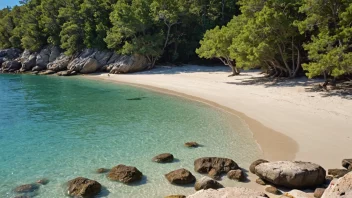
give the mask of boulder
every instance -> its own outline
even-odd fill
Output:
[[[139,55],[135,55],[129,56],[123,55],[125,56],[112,56],[112,58],[116,58],[113,62],[108,65],[107,68],[110,68],[110,73],[114,74],[129,73],[135,72],[142,71],[148,68],[148,66],[147,59],[143,56]]]
[[[3,71],[9,71],[13,70],[11,71],[19,70],[21,67],[21,63],[17,61],[7,61],[2,64]]]
[[[266,188],[265,187],[265,191],[272,194],[276,195],[280,195],[281,193],[276,187],[270,186]]]
[[[311,198],[313,197],[308,194],[302,191],[298,190],[291,190],[291,191],[284,193],[284,196],[291,198]]]
[[[270,162],[268,161],[263,159],[259,159],[255,161],[250,165],[249,169],[251,173],[255,174],[255,167],[260,164]]]
[[[14,48],[8,48],[10,49],[6,49],[0,50],[0,58],[6,58],[8,60],[13,60],[17,58],[21,55],[21,50]]]
[[[242,170],[240,169],[236,170],[231,170],[227,173],[227,177],[230,179],[239,181],[243,181],[244,179],[244,174]]]
[[[180,169],[170,172],[167,174],[165,176],[170,183],[178,185],[182,185],[194,183],[196,179],[192,174],[191,172],[187,170],[182,168],[183,169]]]
[[[202,177],[201,179],[196,182],[194,187],[196,191],[210,189],[217,189],[225,187],[216,181],[208,177]]]
[[[314,193],[314,197],[317,198],[321,198],[325,191],[325,189],[323,188],[318,188],[316,189],[315,189]]]
[[[325,191],[322,197],[323,198],[347,198],[352,197],[352,172],[351,172],[340,178],[336,181],[332,181],[328,187]]]
[[[81,177],[78,177],[68,182],[68,195],[70,196],[88,198],[92,198],[101,192],[101,187],[102,187],[100,183],[96,181]]]
[[[108,174],[108,178],[111,180],[115,181],[119,181],[123,183],[130,183],[134,182],[139,181],[142,179],[143,175],[136,167],[128,166],[120,164],[120,165],[117,166],[112,168]]]
[[[349,171],[350,173],[350,170],[342,169],[328,169],[328,175],[330,175],[334,177],[334,178],[338,178],[342,177],[348,173]]]
[[[219,175],[224,173],[228,173],[231,170],[235,170],[239,169],[239,165],[238,167],[237,163],[230,159],[225,158],[211,157],[203,157],[205,158],[200,158],[194,161],[194,163],[195,171],[201,173],[209,173],[213,168],[218,174]]]
[[[352,169],[352,159],[343,159],[342,162],[342,166],[347,169]]]
[[[88,57],[86,58],[77,58],[75,59],[67,65],[68,70],[74,71],[85,74],[92,73],[98,70],[98,64],[97,60],[93,58]]]
[[[275,162],[263,163],[256,166],[255,169],[256,174],[262,179],[276,185],[285,187],[289,188],[293,188],[297,189],[315,187],[324,184],[325,180],[326,172],[322,167],[316,164],[308,162],[288,161],[279,161]]]
[[[28,193],[36,191],[39,189],[39,185],[37,184],[24,184],[26,185],[22,185],[15,188],[14,191],[17,193]]]
[[[56,72],[60,71],[67,70],[67,67],[70,61],[70,57],[67,56],[63,54],[61,54],[57,59],[52,62],[48,63],[47,68],[47,69],[52,70]]]
[[[184,145],[187,147],[197,148],[199,145],[197,142],[186,142]]]
[[[191,195],[186,198],[221,198],[219,197],[228,198],[268,198],[268,196],[264,193],[256,191],[251,189],[239,187],[228,187],[226,188],[216,189],[218,190],[213,189],[201,190],[192,195]]]
[[[29,51],[25,51],[22,56],[21,59],[22,66],[21,71],[28,71],[32,70],[32,68],[36,66],[36,59],[37,53],[33,53],[31,54],[27,57]]]
[[[152,161],[159,163],[169,163],[173,161],[174,160],[174,156],[172,154],[168,153],[164,153],[159,155],[158,155],[153,158]]]
[[[40,51],[36,57],[36,65],[41,68],[45,69],[47,65],[49,62],[50,53],[51,53],[49,48],[46,47],[44,48]]]
[[[95,51],[94,58],[98,61],[99,69],[101,68],[101,67],[106,65],[112,56],[113,54],[113,52],[105,51],[97,51],[96,53]]]

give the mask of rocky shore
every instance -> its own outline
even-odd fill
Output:
[[[270,161],[259,159],[253,162],[248,169],[241,167],[232,159],[217,157],[202,157],[194,161],[194,172],[208,175],[197,178],[192,174],[192,171],[183,168],[175,170],[165,174],[165,181],[173,185],[189,187],[190,185],[194,186],[195,193],[190,195],[169,195],[164,198],[217,198],[223,197],[234,198],[272,198],[276,197],[285,198],[347,198],[352,196],[352,159],[343,159],[341,164],[343,168],[333,170],[345,170],[339,172],[340,174],[331,175],[334,171],[330,170],[326,171],[323,167],[315,163],[298,161]],[[104,174],[107,180],[119,182],[128,185],[141,182],[145,175],[135,167],[121,164],[110,169],[104,168],[100,168],[96,170],[96,174]],[[99,195],[104,187],[97,181],[82,177],[76,177],[66,183],[66,195],[73,197],[93,198]],[[265,192],[242,187],[227,187],[221,184],[222,177],[226,177],[237,182],[248,182],[247,174],[248,170],[257,176],[257,185],[265,185]],[[30,184],[25,184],[14,188],[14,192],[19,195],[15,198],[25,197],[29,198],[37,195],[41,185],[46,185],[49,181],[48,179],[41,179],[34,183]],[[173,163],[173,155],[169,153],[163,153],[151,159],[156,165],[156,169],[161,162]]]
[[[85,74],[97,72],[109,72],[114,74],[121,73],[130,73],[144,70],[148,68],[147,60],[143,56],[135,55],[128,56],[119,54],[109,51],[100,51],[96,49],[84,49],[82,52],[72,56],[68,56],[61,52],[60,48],[56,46],[48,46],[37,52],[31,52],[27,50],[22,51],[18,49],[8,49],[0,50],[0,73],[29,73],[45,75],[51,74],[55,74],[62,76],[66,76],[78,74]]]

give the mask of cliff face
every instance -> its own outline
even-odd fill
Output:
[[[101,51],[94,49],[86,49],[74,56],[66,56],[65,54],[61,53],[59,48],[55,46],[48,46],[37,52],[31,52],[28,50],[21,51],[17,49],[8,49],[0,50],[0,66],[1,64],[0,72],[5,73],[12,73],[33,72],[43,74],[59,73],[63,71],[69,74],[82,73],[82,74],[93,73],[98,71],[114,73],[114,74],[121,73],[128,73],[142,71],[148,68],[148,64],[145,57],[138,55],[133,55],[129,56],[125,55],[120,55],[110,51]]]

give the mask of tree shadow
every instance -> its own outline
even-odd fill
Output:
[[[101,192],[95,197],[100,198],[107,197],[110,193],[110,192],[106,187],[102,187]]]

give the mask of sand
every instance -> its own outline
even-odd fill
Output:
[[[347,95],[341,95],[323,92],[315,92],[309,91],[310,86],[320,81],[303,78],[296,79],[280,82],[274,82],[261,78],[263,75],[258,71],[243,72],[240,76],[228,77],[230,69],[226,67],[206,67],[189,65],[181,67],[159,67],[150,71],[123,75],[93,74],[86,77],[95,79],[106,80],[122,83],[127,83],[132,85],[189,98],[200,101],[229,112],[243,119],[253,133],[254,138],[258,143],[263,152],[263,157],[270,160],[297,160],[314,162],[326,168],[341,168],[341,160],[345,158],[352,158],[352,97]]]

